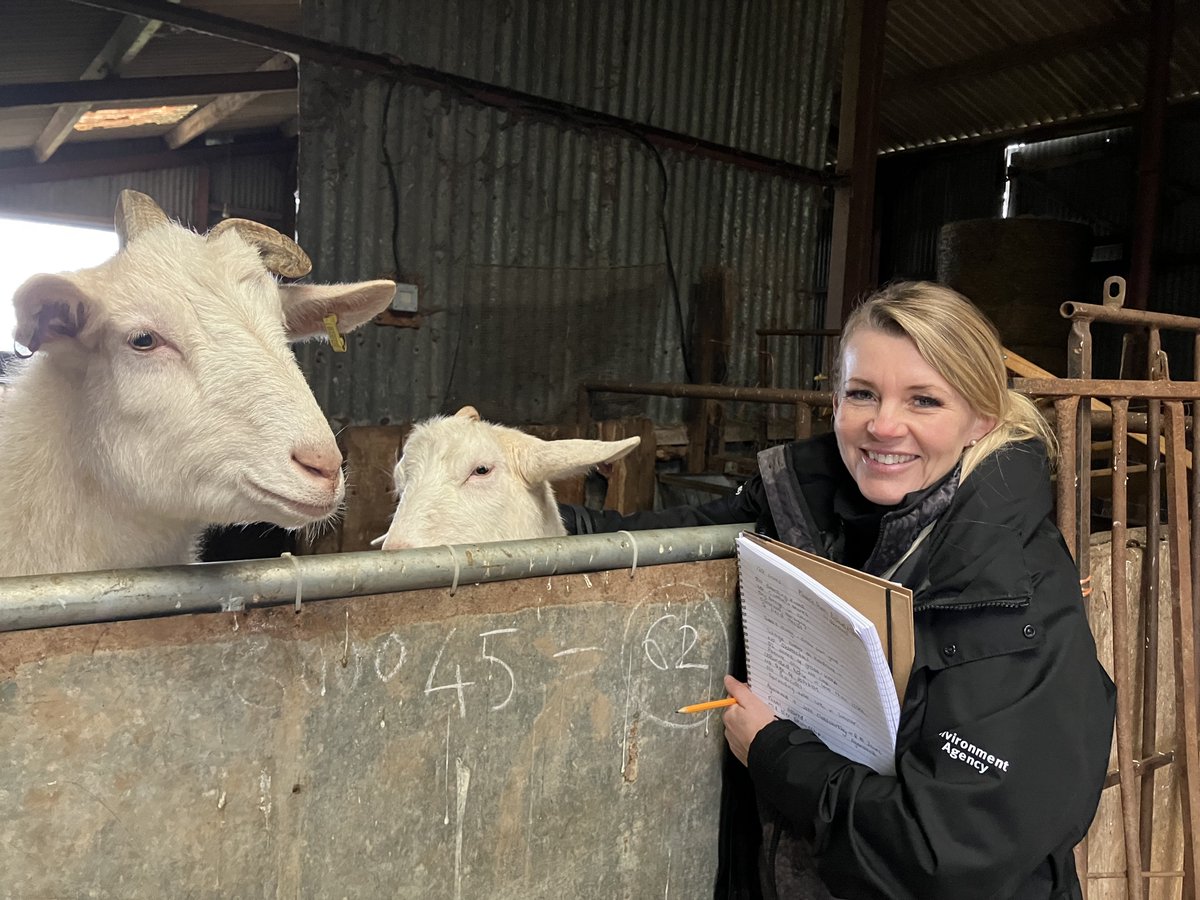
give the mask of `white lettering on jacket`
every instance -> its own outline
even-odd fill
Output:
[[[982,748],[970,743],[958,736],[956,732],[944,731],[939,736],[947,740],[941,749],[952,759],[960,761],[984,774],[994,767],[1004,772],[1008,771],[1010,761],[997,757]]]

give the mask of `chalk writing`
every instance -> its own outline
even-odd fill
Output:
[[[377,675],[381,682],[386,684],[392,680],[398,675],[406,660],[407,654],[407,648],[402,638],[396,632],[391,632],[383,640],[382,644],[375,653],[374,666]],[[386,667],[393,657],[397,660],[390,668]]]
[[[656,668],[660,670],[689,668],[708,669],[708,663],[685,662],[687,655],[697,643],[697,630],[685,621],[677,626],[680,637],[681,648],[678,657],[673,656],[669,659],[658,639],[654,636],[657,632],[676,626],[664,624],[679,622],[679,617],[671,612],[658,618],[647,630],[642,643],[647,660]]]
[[[463,688],[476,682],[463,682],[461,668],[457,663],[455,667],[455,681],[448,684],[433,685],[434,679],[442,657],[447,645],[457,629],[452,628],[439,649],[429,672],[425,688],[426,695],[443,690],[455,690],[457,695],[460,718],[466,718],[465,696],[464,698]]]
[[[480,637],[484,640],[481,652],[481,658],[495,665],[499,665],[507,673],[509,680],[509,692],[503,701],[491,707],[494,712],[508,705],[512,698],[515,691],[516,683],[515,676],[511,667],[502,660],[487,652],[487,638],[496,635],[516,633],[517,628],[504,628],[481,633]]]
[[[365,634],[356,631],[353,613],[338,623],[336,631],[304,640],[281,639],[260,631],[231,642],[224,655],[230,694],[245,705],[278,710],[294,692],[334,702],[369,691],[372,684],[387,685],[390,702],[412,702],[413,696],[432,698],[449,696],[446,711],[455,722],[478,712],[501,713],[519,708],[522,693],[558,681],[595,677],[616,663],[625,683],[622,699],[628,714],[646,716],[672,729],[703,726],[703,718],[680,719],[673,711],[680,703],[707,696],[727,663],[727,625],[715,604],[693,585],[677,584],[653,588],[637,605],[627,620],[624,634],[604,634],[599,641],[570,643],[570,635],[555,634],[557,622],[530,608],[526,618],[504,616],[494,627],[469,632],[448,622],[444,631],[432,623]],[[379,727],[388,727],[389,707],[379,707]],[[406,676],[422,683],[405,687]]]

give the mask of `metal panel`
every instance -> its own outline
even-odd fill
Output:
[[[182,167],[61,181],[38,182],[31,184],[0,186],[0,214],[14,214],[61,220],[68,222],[111,225],[117,197],[122,188],[131,188],[148,194],[172,217],[186,223],[192,222],[198,189],[203,182],[204,172],[203,167]]]
[[[131,188],[148,194],[172,217],[191,227],[203,228],[219,219],[223,212],[264,222],[274,226],[292,221],[295,197],[291,193],[290,156],[240,156],[232,145],[228,156],[207,166],[184,166],[69,180],[0,186],[0,215],[8,214],[107,226],[111,225],[117,196],[122,189]],[[199,204],[211,205],[207,223],[195,221]]]
[[[730,657],[736,590],[734,559],[466,586],[307,604],[299,614],[289,607],[53,628],[0,635],[0,806],[0,861],[6,897],[393,897],[397,898],[700,897],[711,892],[716,863],[723,740],[714,715],[680,716],[677,706],[717,694]]]
[[[277,227],[294,219],[293,177],[290,171],[293,162],[292,155],[272,156],[240,156],[232,153],[226,159],[210,165],[209,182],[210,222],[214,223],[221,218],[231,216],[247,218]]]
[[[421,329],[365,328],[354,334],[349,353],[335,356],[323,345],[302,349],[300,359],[325,410],[339,423],[371,424],[419,418],[485,394],[498,400],[482,414],[515,423],[560,417],[574,404],[575,384],[597,362],[611,371],[639,370],[654,380],[683,380],[680,316],[666,277],[652,296],[621,307],[624,333],[641,337],[615,348],[596,341],[550,384],[522,383],[517,362],[541,346],[522,336],[521,323],[474,291],[471,273],[481,268],[560,270],[563,276],[529,279],[521,313],[550,339],[573,328],[576,299],[555,289],[571,272],[595,285],[613,277],[609,269],[665,269],[664,218],[684,317],[701,265],[732,266],[740,292],[728,381],[748,385],[756,377],[754,326],[812,326],[817,319],[811,294],[819,189],[676,153],[663,152],[667,194],[655,152],[629,135],[538,122],[413,88],[396,87],[358,74],[305,65],[301,70],[300,236],[320,280],[346,280],[395,275],[420,285]],[[396,1],[370,4],[305,4],[306,33],[683,132],[817,168],[824,163],[840,12],[835,3],[653,3],[637,0],[613,4],[424,4]],[[646,403],[655,418],[679,418],[676,400]],[[493,356],[486,368],[460,359],[466,345]],[[778,371],[793,372],[799,367],[785,359]],[[401,212],[393,241],[393,203]]]

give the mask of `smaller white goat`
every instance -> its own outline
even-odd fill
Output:
[[[415,426],[406,440],[402,457],[393,471],[399,503],[382,547],[386,550],[447,544],[472,543],[565,535],[550,482],[586,472],[594,466],[622,458],[641,442],[638,436],[619,441],[571,439],[543,440],[515,429],[484,421],[473,407],[467,406],[451,417],[436,417]]]

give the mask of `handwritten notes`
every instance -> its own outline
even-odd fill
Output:
[[[894,774],[895,739],[899,718],[899,706],[892,678],[875,626],[851,606],[803,572],[744,536],[738,538],[739,574],[748,666],[752,689],[779,715],[814,731],[832,750],[887,775]]]

